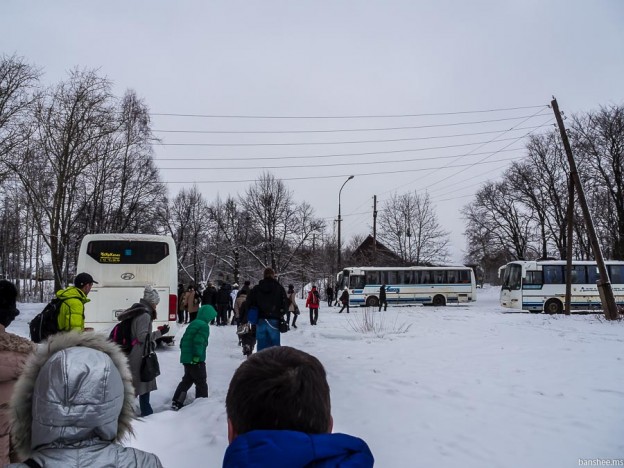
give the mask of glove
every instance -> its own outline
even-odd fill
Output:
[[[162,335],[164,335],[169,332],[170,328],[168,324],[165,324],[158,327],[157,327],[159,331],[160,331]]]
[[[196,364],[200,362],[200,358],[198,356],[194,356],[192,359],[192,361],[195,365]]]

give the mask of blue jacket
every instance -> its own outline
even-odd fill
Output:
[[[223,462],[223,468],[302,468],[306,467],[325,468],[339,467],[344,468],[369,468],[374,466],[374,458],[367,444],[361,439],[345,434],[308,434],[294,431],[278,430],[256,430],[239,436],[230,444],[226,451]]]

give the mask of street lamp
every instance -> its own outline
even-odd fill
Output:
[[[341,201],[340,203],[342,189],[343,189],[346,183],[350,180],[354,178],[354,175],[350,175],[345,181],[342,185],[339,191],[338,204],[338,234],[337,257],[337,271],[340,271],[341,265]]]

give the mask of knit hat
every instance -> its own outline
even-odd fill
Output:
[[[158,293],[151,285],[147,285],[144,290],[144,292],[143,299],[149,303],[155,305],[159,304],[160,300],[159,294]]]

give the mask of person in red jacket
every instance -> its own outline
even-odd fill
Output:
[[[308,294],[306,302],[306,307],[309,308],[310,320],[311,325],[317,325],[319,307],[320,303],[320,296],[316,286],[312,286],[312,290]]]

